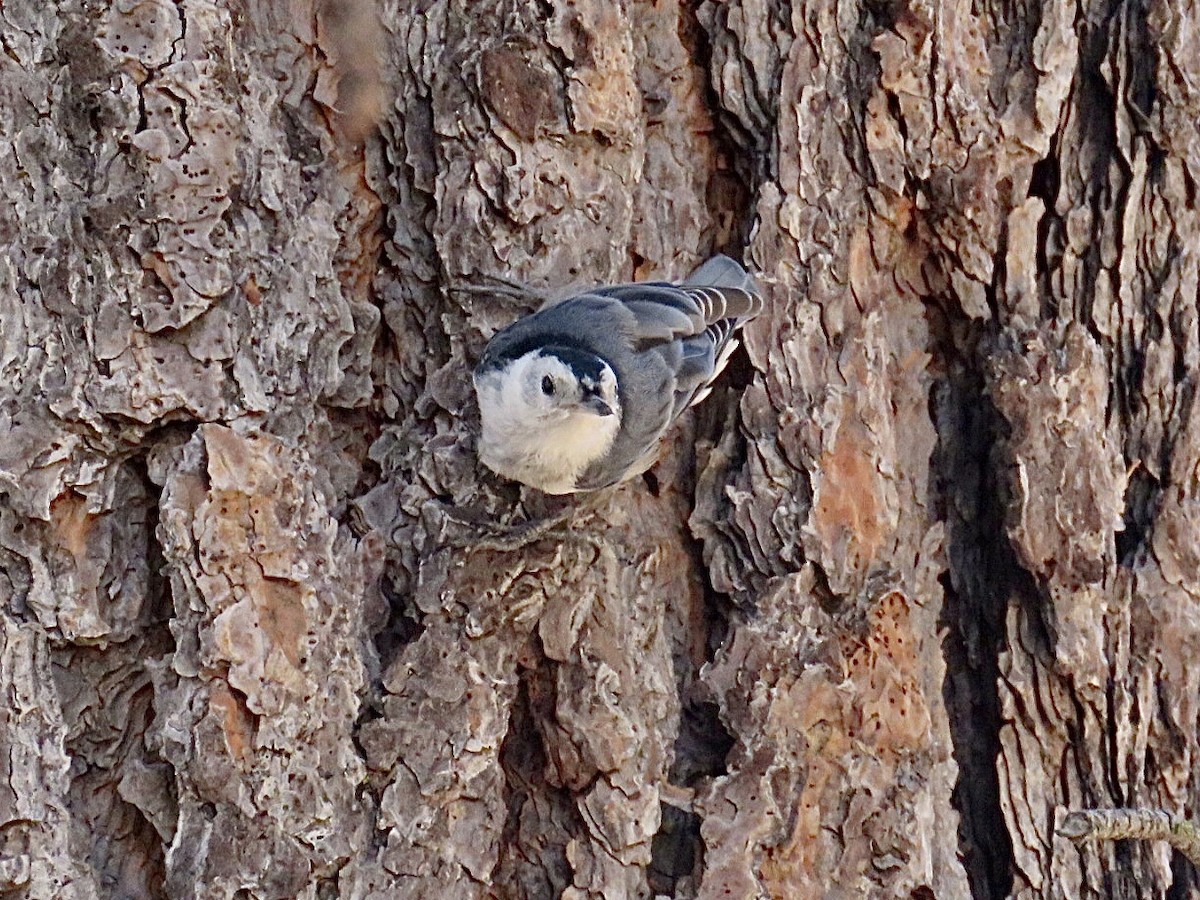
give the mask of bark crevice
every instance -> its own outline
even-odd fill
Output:
[[[1004,535],[1004,512],[993,470],[993,445],[1001,420],[984,392],[982,375],[952,350],[943,346],[939,352],[946,374],[932,392],[932,415],[939,437],[932,467],[948,532],[947,547],[948,568],[941,578],[945,593],[940,625],[946,629],[942,647],[946,668],[943,694],[958,773],[951,800],[960,817],[958,837],[973,900],[997,900],[1008,897],[1013,887],[1015,859],[1002,804],[997,764],[1001,750],[1000,654],[1006,644],[1006,618],[1013,577],[1021,571]]]

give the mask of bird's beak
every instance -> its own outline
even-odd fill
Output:
[[[612,415],[614,411],[599,395],[592,395],[588,397],[584,403],[585,408],[597,415],[602,417]]]

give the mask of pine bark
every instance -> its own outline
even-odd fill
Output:
[[[1074,808],[1147,807],[1184,817],[1200,803],[1200,423],[1193,399],[1200,370],[1200,7],[1192,0],[726,0],[293,0],[289,4],[230,0],[5,0],[0,22],[0,768],[0,895],[28,900],[107,898],[705,898],[1198,898],[1192,865],[1163,843],[1072,843],[1055,830]],[[674,430],[654,471],[611,492],[559,501],[499,480],[476,463],[470,369],[489,335],[550,293],[598,282],[678,277],[716,250],[746,259],[770,298],[720,389]],[[565,515],[565,524],[522,543],[495,539]]]

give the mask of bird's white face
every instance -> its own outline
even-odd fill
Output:
[[[479,449],[482,461],[499,474],[530,484],[551,494],[573,491],[575,480],[587,467],[607,453],[620,428],[621,414],[615,375],[606,364],[599,369],[597,377],[581,376],[557,356],[532,351],[501,368],[475,375],[475,384],[480,406],[482,431]]]
[[[578,374],[558,357],[532,352],[514,363],[508,377],[520,386],[519,399],[531,418],[541,420],[560,420],[577,415],[597,417],[620,415],[615,375],[608,366],[604,366],[598,379]]]

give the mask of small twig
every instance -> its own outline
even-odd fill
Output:
[[[527,302],[531,300],[541,303],[545,302],[549,295],[544,291],[518,281],[501,276],[485,275],[478,276],[483,283],[466,283],[447,286],[447,292],[452,294],[485,295],[493,297],[502,297],[512,301]]]
[[[474,549],[490,549],[508,552],[519,550],[547,536],[551,531],[565,522],[576,510],[570,505],[566,505],[546,516],[512,524],[502,524],[472,520],[454,514],[460,510],[443,510],[446,520],[464,528],[466,532],[451,537],[450,544],[456,547]]]
[[[1076,811],[1067,814],[1058,830],[1059,834],[1076,842],[1088,840],[1163,840],[1184,855],[1194,864],[1200,866],[1200,829],[1195,822],[1180,816],[1173,816],[1162,810],[1154,809],[1109,809]]]

